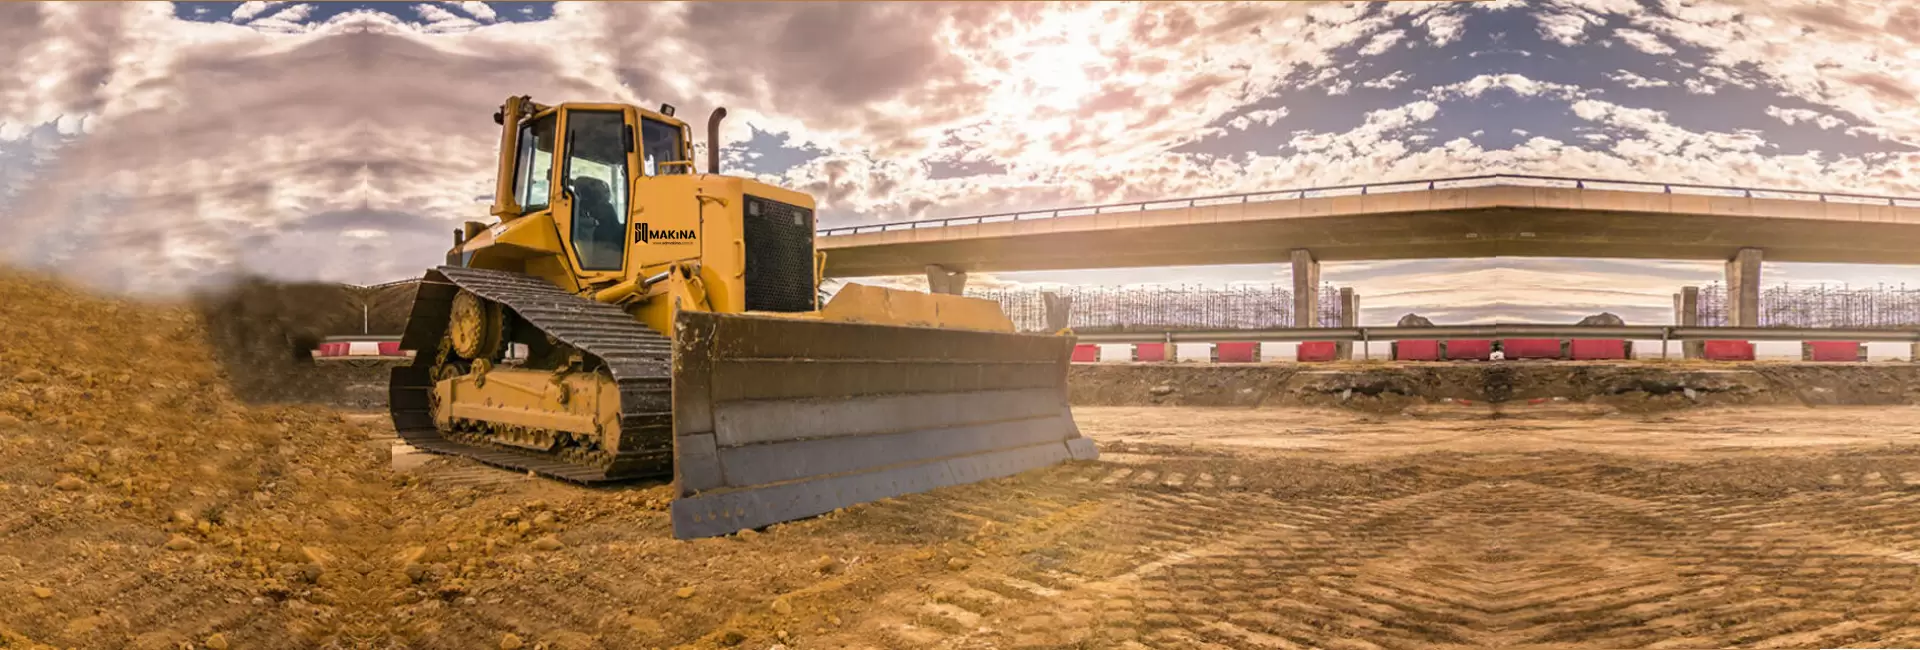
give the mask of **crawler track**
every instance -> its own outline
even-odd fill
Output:
[[[671,342],[616,306],[582,299],[538,279],[515,273],[443,266],[428,272],[421,285],[401,347],[417,351],[414,364],[394,369],[390,383],[389,404],[398,435],[410,444],[430,452],[468,457],[486,463],[584,484],[668,474],[671,470]],[[501,304],[527,324],[601,362],[619,386],[622,408],[620,446],[608,461],[586,464],[557,456],[501,445],[478,445],[447,438],[435,426],[428,406],[435,347],[447,326],[452,298],[460,288]]]

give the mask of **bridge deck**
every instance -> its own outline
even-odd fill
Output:
[[[1516,256],[1727,260],[1741,247],[1763,248],[1767,261],[1920,264],[1920,199],[1509,176],[1481,177],[1155,202],[824,230],[818,244],[827,254],[830,277],[918,274],[930,263],[965,272],[1284,262],[1292,249],[1307,248],[1320,261]]]

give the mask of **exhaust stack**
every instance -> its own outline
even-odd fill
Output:
[[[710,116],[708,123],[708,174],[719,174],[719,130],[720,124],[727,114],[725,107],[717,107]]]

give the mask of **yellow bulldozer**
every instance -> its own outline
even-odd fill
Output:
[[[493,118],[502,127],[492,225],[471,221],[455,234],[445,265],[426,271],[401,342],[415,361],[393,372],[388,397],[400,436],[418,448],[581,483],[671,477],[676,493],[671,513],[676,538],[713,536],[824,513],[847,505],[997,477],[1097,453],[1073,422],[1064,387],[1073,344],[1071,335],[1022,334],[994,301],[847,284],[822,306],[819,288],[827,260],[815,247],[815,204],[807,195],[718,172],[720,108],[709,119],[706,174],[695,169],[691,130],[666,104],[656,111],[606,102],[539,105],[525,96],[509,98]]]

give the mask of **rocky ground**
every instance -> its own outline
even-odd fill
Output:
[[[1104,459],[871,504],[738,536],[683,542],[670,538],[664,485],[583,489],[450,459],[396,453],[382,414],[311,406],[247,404],[234,395],[194,310],[99,300],[36,278],[0,275],[0,508],[0,648],[949,648],[1914,647],[1920,637],[1920,425],[1916,407],[1705,406],[1682,411],[1620,409],[1608,403],[1528,397],[1493,406],[1450,396],[1395,411],[1329,408],[1357,398],[1317,388],[1323,407],[1165,406],[1205,391],[1237,396],[1245,387],[1202,376],[1134,379],[1140,405],[1076,408],[1083,430],[1102,444]]]
[[[185,643],[213,646],[296,647],[362,635],[366,612],[380,609],[367,590],[373,577],[356,571],[358,558],[378,557],[391,480],[382,451],[365,445],[363,429],[320,407],[249,407],[232,394],[229,378],[211,361],[202,322],[191,310],[102,300],[39,278],[0,273],[0,391],[0,610],[0,647],[173,648]]]

